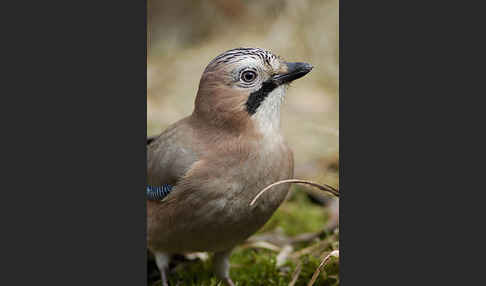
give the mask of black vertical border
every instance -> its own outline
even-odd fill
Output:
[[[146,68],[147,64],[146,1],[89,1],[14,3],[9,7],[3,7],[5,26],[8,30],[3,40],[7,49],[2,66],[8,70],[3,81],[3,123],[2,158],[3,165],[1,210],[2,238],[2,263],[6,266],[0,278],[0,285],[146,285],[146,216],[144,187],[146,183]]]
[[[484,207],[484,199],[475,196],[483,194],[484,135],[484,104],[475,101],[484,98],[484,81],[478,79],[484,74],[484,37],[477,37],[483,30],[482,8],[450,2],[414,1],[401,2],[387,1],[360,1],[340,0],[340,261],[341,285],[472,285],[484,283],[483,257],[484,251],[484,215],[479,214]]]

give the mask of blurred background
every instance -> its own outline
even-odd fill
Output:
[[[282,108],[282,126],[284,135],[294,152],[295,162],[295,178],[306,179],[338,187],[339,146],[339,100],[338,93],[339,83],[338,0],[308,0],[304,1],[278,0],[259,1],[253,0],[219,0],[197,1],[180,0],[176,1],[148,0],[147,22],[147,57],[147,136],[158,134],[171,124],[191,113],[201,74],[209,61],[222,52],[236,47],[256,47],[267,49],[289,61],[301,61],[311,63],[314,67],[311,73],[292,84],[288,91],[285,103]],[[337,201],[305,187],[300,187],[306,192],[311,194],[310,202],[319,206],[327,224],[337,224]],[[284,204],[279,211],[285,211],[286,207],[292,208],[290,201]],[[299,187],[293,186],[294,191]]]
[[[295,82],[289,90],[282,111],[282,126],[284,134],[295,155],[296,177],[316,180],[320,182],[337,185],[337,178],[328,178],[327,168],[337,163],[338,153],[338,88],[339,84],[338,7],[338,0],[284,1],[280,0],[260,1],[252,0],[172,1],[148,0],[148,42],[147,125],[148,135],[160,133],[164,128],[191,113],[201,74],[210,60],[222,52],[237,47],[257,47],[268,49],[290,61],[302,61],[311,63],[315,67],[309,75]]]

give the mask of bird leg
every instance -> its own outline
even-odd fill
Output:
[[[214,272],[218,279],[221,279],[225,285],[229,286],[233,286],[235,285],[231,279],[229,275],[230,264],[229,260],[231,253],[232,249],[231,249],[215,253],[213,263]]]
[[[167,274],[166,273],[167,270],[169,265],[170,257],[168,254],[161,252],[158,252],[154,253],[156,263],[160,272],[161,276],[162,286],[168,286]]]

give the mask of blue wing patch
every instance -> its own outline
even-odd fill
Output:
[[[166,184],[161,185],[163,186],[147,186],[146,192],[147,194],[147,199],[152,201],[164,199],[170,192],[172,190],[173,186]]]

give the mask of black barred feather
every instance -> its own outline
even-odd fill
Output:
[[[161,200],[163,199],[169,194],[173,187],[171,185],[165,184],[161,186],[147,186],[146,192],[147,194],[147,199],[153,201],[157,200]]]
[[[221,64],[226,64],[236,62],[243,59],[248,56],[257,56],[261,58],[261,60],[270,65],[270,59],[274,59],[278,57],[269,51],[258,48],[237,48],[235,49],[229,50],[221,54],[215,58],[209,63],[207,68],[213,67],[217,66]]]

